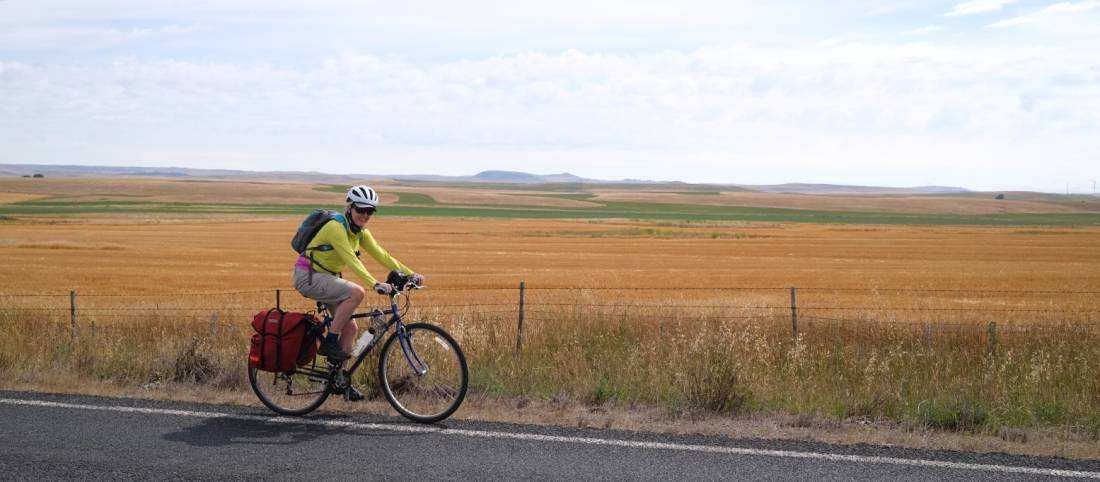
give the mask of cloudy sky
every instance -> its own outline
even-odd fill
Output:
[[[605,179],[631,178],[753,184],[807,182],[908,186],[949,185],[973,188],[1092,192],[1100,165],[1100,0],[836,1],[637,0],[536,2],[495,0],[383,2],[319,0],[0,0],[0,163],[166,166],[377,174],[418,173],[466,175],[489,169],[560,172]]]

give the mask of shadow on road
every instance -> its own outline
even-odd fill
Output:
[[[185,443],[192,446],[209,447],[239,444],[246,445],[292,445],[316,440],[323,437],[342,436],[351,436],[377,438],[417,435],[416,434],[381,431],[365,431],[361,429],[323,426],[319,425],[224,418],[207,418],[190,427],[164,435],[163,440]],[[329,415],[315,419],[337,420],[349,418],[341,415]]]

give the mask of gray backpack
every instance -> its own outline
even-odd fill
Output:
[[[315,209],[311,214],[307,216],[300,225],[291,242],[292,247],[299,255],[308,256],[312,264],[319,267],[325,271],[334,274],[336,273],[326,268],[313,259],[313,251],[328,251],[334,248],[330,245],[322,245],[308,248],[308,245],[324,225],[330,221],[337,221],[346,225],[343,215],[334,211],[321,209]]]

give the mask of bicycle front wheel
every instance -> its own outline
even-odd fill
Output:
[[[302,367],[289,372],[273,372],[261,371],[255,368],[249,368],[249,381],[255,393],[262,403],[275,412],[282,415],[297,416],[305,415],[319,407],[329,397],[328,374],[323,370],[310,367]]]
[[[378,372],[378,376],[382,392],[393,407],[406,418],[423,423],[434,423],[447,418],[459,407],[465,397],[468,381],[468,369],[464,354],[453,338],[441,328],[430,324],[418,323],[404,326],[404,336],[397,332],[387,340],[381,351]]]

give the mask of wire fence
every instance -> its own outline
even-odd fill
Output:
[[[815,287],[692,287],[674,288],[590,286],[529,286],[523,281],[517,286],[442,287],[417,292],[414,316],[459,317],[473,321],[492,319],[497,323],[514,320],[517,351],[527,330],[581,317],[629,322],[661,324],[673,321],[690,323],[745,322],[769,323],[787,330],[792,341],[806,338],[841,339],[867,327],[908,335],[929,344],[945,337],[982,335],[992,347],[1005,337],[1095,336],[1100,328],[1100,290],[1047,290]],[[289,311],[313,311],[316,305],[290,288],[219,291],[122,293],[87,292],[47,293],[0,293],[0,309],[58,328],[68,327],[73,338],[121,326],[133,328],[168,319],[175,328],[216,335],[251,333],[250,321],[257,312],[274,306]]]

